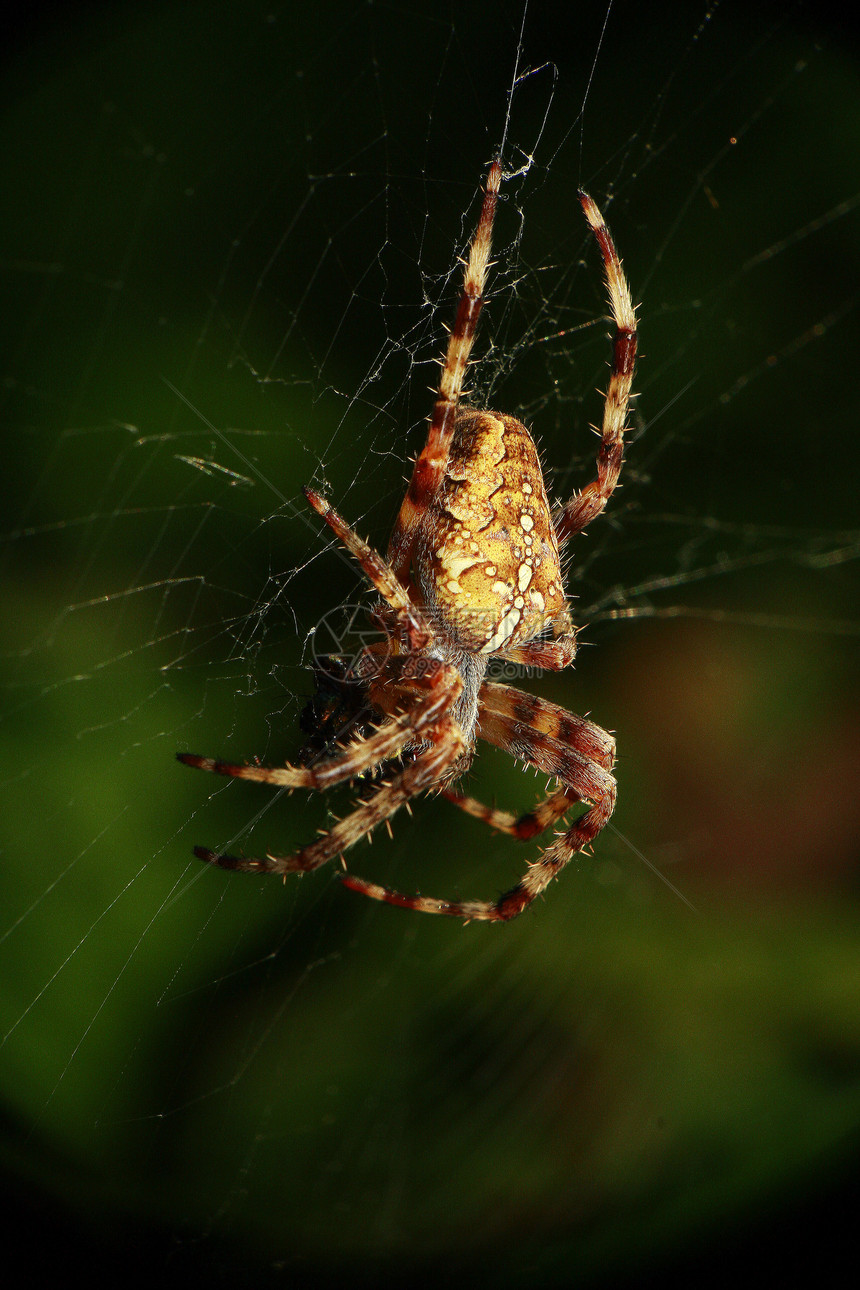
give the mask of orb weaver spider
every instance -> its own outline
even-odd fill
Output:
[[[407,895],[344,872],[342,884],[366,896],[414,911],[488,921],[506,921],[518,915],[605,826],[615,806],[615,739],[596,724],[537,697],[485,678],[491,658],[556,671],[572,664],[578,646],[559,563],[562,546],[601,513],[618,483],[637,344],[636,313],[615,246],[595,202],[582,191],[578,199],[601,252],[615,330],[613,365],[605,399],[596,478],[552,515],[535,443],[527,427],[509,414],[459,406],[481,312],[502,170],[497,160],[489,169],[480,216],[465,265],[462,293],[449,339],[426,439],[397,515],[385,557],[371,548],[317,491],[305,487],[306,500],[353,556],[380,598],[374,613],[385,638],[364,648],[355,664],[327,681],[330,700],[323,725],[342,728],[340,740],[318,740],[318,750],[294,766],[239,765],[182,752],[178,760],[191,767],[277,787],[324,790],[345,781],[362,780],[362,794],[348,815],[295,854],[240,858],[195,847],[196,857],[224,869],[278,875],[309,872],[339,856],[372,831],[419,794],[434,791],[492,828],[524,841],[542,833],[580,802],[590,807],[530,864],[523,879],[495,901],[454,901]],[[457,792],[453,786],[470,765],[479,737],[552,777],[557,786],[533,809],[517,817]]]

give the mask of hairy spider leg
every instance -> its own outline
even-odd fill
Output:
[[[369,544],[358,536],[352,528],[322,496],[306,485],[303,490],[310,505],[330,527],[340,541],[358,562],[368,579],[391,608],[399,613],[408,630],[408,644],[411,649],[419,649],[427,645],[432,638],[432,631],[423,614],[410,597],[406,588],[393,570],[389,562],[376,552]]]
[[[598,726],[537,697],[523,694],[504,685],[486,682],[480,692],[488,707],[482,708],[479,736],[497,747],[555,777],[561,784],[561,793],[554,796],[554,808],[560,806],[560,797],[568,799],[568,806],[583,799],[593,805],[531,865],[521,882],[493,902],[476,901],[452,902],[421,896],[409,896],[350,875],[341,878],[345,885],[372,898],[412,910],[482,921],[508,921],[522,912],[574,856],[591,843],[605,825],[614,810],[616,787],[610,768],[614,759],[614,739]]]
[[[527,667],[534,667],[552,671],[562,671],[573,663],[578,649],[578,629],[573,627],[567,607],[553,625],[554,635],[550,638],[539,638],[499,651],[496,657]]]
[[[480,694],[481,711],[491,713],[500,718],[515,721],[539,733],[547,734],[561,742],[568,738],[572,727],[574,741],[579,750],[611,773],[615,757],[615,742],[611,735],[595,724],[547,701],[509,687],[485,681]],[[489,827],[523,840],[539,835],[565,814],[580,798],[563,791],[549,793],[531,810],[519,816],[487,806],[473,797],[459,794],[453,789],[444,789],[441,795],[468,814],[484,821]]]
[[[542,833],[564,815],[580,799],[562,791],[549,794],[532,809],[518,816],[483,803],[478,799],[451,789],[443,789],[440,795],[467,814],[482,821],[493,829],[511,836],[520,841],[526,841]]]
[[[475,339],[490,259],[493,225],[502,172],[499,162],[495,160],[488,174],[480,218],[471,245],[465,269],[463,289],[442,368],[437,394],[429,424],[427,439],[415,462],[411,479],[393,528],[388,548],[388,560],[396,576],[404,582],[408,580],[416,531],[428,501],[436,492],[445,474],[458,403],[461,395],[468,363]]]
[[[610,307],[616,330],[613,353],[613,366],[605,398],[601,442],[597,459],[597,477],[566,505],[555,525],[560,545],[584,528],[603,511],[618,482],[623,456],[623,437],[632,384],[637,346],[637,321],[628,286],[613,240],[595,203],[585,192],[579,192],[579,200],[602,254]]]
[[[446,685],[430,689],[425,697],[415,697],[424,677],[410,682],[409,698],[413,706],[398,713],[373,733],[342,746],[335,755],[312,766],[237,764],[187,753],[177,754],[177,760],[191,767],[225,776],[261,783],[276,787],[323,791],[335,785],[352,779],[383,762],[394,758],[426,728],[433,725],[445,713],[462,689],[462,682],[455,670],[448,668]],[[386,676],[392,700],[404,693],[396,680],[396,672],[411,668],[411,659],[389,661]]]
[[[288,856],[240,857],[215,853],[203,847],[194,848],[196,858],[224,869],[263,874],[285,874],[313,871],[347,850],[414,797],[432,787],[457,760],[464,746],[463,736],[453,718],[443,716],[437,721],[430,745],[392,779],[382,784],[367,801],[355,804],[354,809],[313,843]]]
[[[481,716],[479,733],[483,734],[485,723],[494,717],[503,719],[510,729],[517,729],[530,748],[545,738],[553,744],[563,745],[569,743],[589,760],[606,770],[611,772],[615,760],[616,746],[614,737],[600,726],[586,718],[573,713],[546,699],[497,682],[486,681],[482,684],[480,695]],[[534,762],[534,758],[526,754],[522,759]]]
[[[438,696],[431,695],[414,713],[401,715],[364,740],[350,745],[337,756],[315,767],[242,765],[188,753],[177,754],[177,759],[185,765],[226,776],[265,783],[279,787],[313,789],[321,790],[350,778],[383,760],[397,755],[409,740],[412,731],[432,722],[456,694],[444,689]],[[395,576],[386,561],[358,536],[335,510],[316,492],[306,487],[305,493],[311,506],[327,523],[342,543],[356,559],[371,583],[396,613],[404,627],[410,649],[422,648],[431,638],[431,631],[424,617]],[[397,680],[398,663],[393,659],[392,682]]]

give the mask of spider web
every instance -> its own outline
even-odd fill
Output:
[[[801,6],[580,4],[566,17],[516,5],[258,7],[245,1],[132,15],[106,7],[27,36],[9,59],[2,139],[9,194],[4,245],[5,838],[2,883],[4,1162],[19,1200],[21,1236],[55,1225],[107,1263],[143,1247],[156,1269],[283,1268],[296,1272],[449,1266],[508,1285],[542,1267],[546,1283],[609,1274],[727,1231],[836,1172],[857,1121],[858,967],[850,901],[858,817],[849,777],[859,758],[849,668],[857,632],[856,398],[858,209],[857,64],[843,34]],[[641,365],[623,484],[605,517],[574,544],[568,581],[585,642],[574,673],[522,682],[618,731],[620,795],[614,825],[524,919],[489,930],[399,913],[350,896],[326,873],[284,885],[207,871],[189,856],[192,844],[287,852],[346,809],[350,795],[304,800],[190,774],[172,760],[177,749],[273,762],[296,756],[313,655],[340,639],[364,593],[357,574],[302,502],[309,481],[383,547],[424,428],[487,164],[501,146],[506,176],[469,400],[517,414],[537,433],[555,498],[590,480],[610,350],[599,264],[575,199],[581,184],[602,204],[642,308]],[[515,882],[531,853],[430,800],[348,857],[356,873],[444,898],[488,897]],[[469,791],[524,810],[542,790],[505,759],[482,749]]]

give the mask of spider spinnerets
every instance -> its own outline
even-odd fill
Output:
[[[490,658],[557,671],[570,666],[578,649],[559,562],[562,546],[602,512],[618,481],[637,344],[636,315],[615,246],[594,201],[581,191],[579,201],[600,249],[615,329],[613,365],[605,398],[596,478],[552,515],[534,440],[526,427],[510,415],[458,406],[482,306],[502,169],[497,160],[490,169],[424,446],[417,459],[383,559],[319,494],[306,487],[307,500],[359,564],[380,598],[373,617],[384,627],[384,639],[365,647],[350,669],[334,658],[316,673],[319,702],[309,705],[310,740],[299,765],[241,765],[184,753],[178,759],[195,768],[279,787],[323,790],[365,776],[354,808],[316,840],[292,855],[230,856],[195,847],[198,858],[225,869],[280,875],[309,872],[340,855],[392,815],[415,796],[432,790],[494,829],[524,841],[546,831],[579,802],[589,808],[532,862],[519,883],[494,901],[451,901],[407,895],[344,872],[342,884],[367,896],[415,911],[488,921],[506,921],[521,913],[575,855],[591,843],[607,822],[615,805],[614,738],[598,726],[548,701],[485,678]],[[470,764],[479,737],[551,776],[557,786],[535,808],[518,817],[483,804],[453,788]]]

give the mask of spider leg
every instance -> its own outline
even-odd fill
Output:
[[[560,779],[563,794],[592,803],[591,807],[530,865],[524,879],[489,906],[486,914],[472,916],[506,920],[519,915],[578,853],[588,846],[605,826],[613,812],[616,798],[616,783],[611,773],[615,749],[614,739],[594,723],[570,713],[549,702],[502,685],[487,682],[481,689],[482,709],[479,732],[483,738]]]
[[[527,840],[542,833],[565,814],[579,798],[562,791],[549,794],[531,810],[518,816],[489,806],[470,796],[458,794],[455,790],[443,789],[440,795],[468,814],[483,821],[490,827],[520,840]]]
[[[483,295],[489,264],[494,216],[502,174],[500,163],[495,161],[489,171],[480,218],[472,240],[464,277],[463,291],[449,340],[425,445],[416,459],[410,483],[394,525],[388,548],[388,559],[395,575],[403,581],[408,578],[414,540],[419,522],[429,498],[435,494],[445,473],[457,409],[484,299]]]
[[[291,789],[298,788],[321,791],[357,776],[384,761],[394,758],[426,728],[432,725],[454,702],[462,689],[462,680],[454,668],[439,663],[435,671],[417,679],[410,687],[411,707],[395,715],[371,735],[355,740],[343,747],[337,755],[309,767],[236,764],[186,753],[177,754],[177,759],[185,765],[226,776]],[[408,670],[409,660],[391,660],[385,674],[390,689],[400,691],[395,684],[397,672]],[[415,687],[423,686],[430,689],[423,698]]]
[[[613,736],[596,724],[547,700],[502,684],[486,681],[480,691],[479,736],[563,780],[564,771],[555,769],[567,747],[609,773],[612,769],[615,758],[615,741]],[[544,764],[543,748],[553,750],[554,756]]]
[[[546,639],[535,639],[499,652],[496,657],[524,666],[553,671],[562,671],[573,663],[578,649],[578,632],[571,624],[569,614],[565,613],[556,633],[553,637]]]
[[[598,726],[551,703],[510,687],[485,681],[480,692],[481,711],[503,717],[513,717],[526,726],[563,740],[570,737],[571,723],[575,723],[574,739],[581,745],[588,745],[590,756],[606,769],[611,771],[614,760],[614,740]],[[580,797],[562,792],[550,794],[532,810],[518,817],[485,805],[473,797],[458,794],[455,790],[443,790],[442,795],[466,813],[483,820],[491,827],[523,840],[541,833],[564,814]],[[572,661],[577,649],[577,636],[565,615],[564,630],[555,639],[532,641],[500,653],[498,657],[524,665],[563,670]]]
[[[354,557],[371,583],[391,608],[397,611],[406,630],[408,646],[412,649],[420,649],[430,641],[432,634],[428,623],[387,560],[383,559],[368,543],[359,537],[351,527],[322,496],[306,486],[303,490],[310,505],[330,527],[339,540]]]
[[[560,544],[586,527],[605,507],[618,482],[623,456],[623,436],[632,383],[637,345],[637,322],[628,284],[611,236],[595,203],[587,194],[579,192],[580,202],[602,253],[610,306],[616,330],[612,371],[605,398],[601,443],[597,459],[597,478],[585,487],[579,495],[568,502],[556,523],[556,529]]]
[[[464,746],[463,736],[453,718],[442,716],[435,727],[430,746],[387,783],[383,783],[367,801],[356,804],[352,811],[314,842],[289,856],[268,855],[262,858],[240,857],[217,854],[205,848],[195,848],[195,854],[199,859],[224,869],[265,874],[281,874],[313,871],[348,849],[415,796],[433,785],[457,759]],[[363,890],[362,880],[346,876],[341,881],[356,890]]]
[[[590,844],[605,826],[613,812],[616,798],[615,780],[610,775],[606,791],[585,814],[581,817],[531,864],[524,878],[489,907],[486,918],[506,921],[520,914],[558,875],[574,856]]]
[[[576,854],[590,844],[605,825],[614,809],[617,788],[610,770],[614,757],[614,739],[594,724],[553,704],[497,683],[485,682],[481,689],[480,737],[559,779],[562,790],[553,797],[557,806],[561,797],[593,803],[590,808],[531,865],[524,879],[494,902],[475,901],[449,902],[426,897],[410,896],[353,878],[344,879],[347,885],[375,899],[416,911],[483,921],[508,921],[522,912]]]

